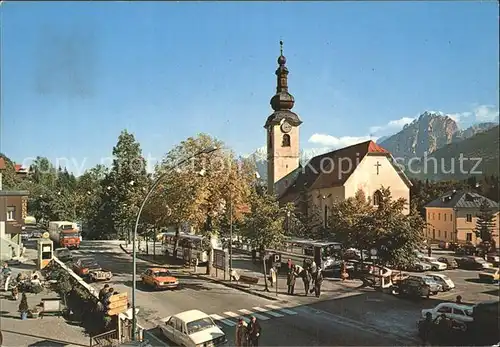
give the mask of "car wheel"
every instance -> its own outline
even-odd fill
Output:
[[[438,269],[438,268],[434,266],[432,267],[431,268],[432,271],[437,271]]]

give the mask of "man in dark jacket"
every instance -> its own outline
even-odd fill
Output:
[[[108,293],[109,289],[109,284],[105,284],[103,288],[99,291],[99,300],[102,301],[106,293]]]
[[[296,278],[296,274],[294,270],[292,268],[292,270],[288,272],[287,279],[288,293],[289,295],[293,295],[294,293],[294,289]]]
[[[248,325],[248,334],[250,345],[250,346],[254,346],[257,347],[259,344],[259,340],[261,332],[261,327],[255,316],[252,316],[249,324]]]
[[[310,285],[312,278],[311,274],[310,273],[308,270],[304,270],[302,280],[303,278],[304,287],[305,291],[305,295],[307,296],[310,289]]]
[[[314,289],[316,297],[320,298],[319,297],[321,292],[321,287],[323,280],[323,274],[321,269],[318,269],[316,277],[314,284]]]

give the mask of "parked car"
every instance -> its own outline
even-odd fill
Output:
[[[112,272],[107,270],[102,269],[102,267],[92,258],[81,258],[76,260],[73,264],[72,268],[74,272],[82,278],[87,279],[91,281],[95,281],[110,280],[112,277]]]
[[[500,268],[486,268],[481,271],[478,275],[480,281],[494,283],[494,282],[498,282],[500,280],[499,269]]]
[[[429,297],[436,294],[442,290],[442,287],[430,277],[426,276],[409,276],[409,277],[399,282],[395,291],[397,294],[415,297]]]
[[[141,276],[143,284],[150,286],[156,289],[174,289],[178,287],[179,283],[178,279],[171,274],[168,269],[164,268],[147,268]]]
[[[448,269],[447,268],[447,264],[439,261],[434,257],[423,256],[419,258],[421,261],[430,265],[432,271],[436,271],[440,270],[440,271]]]
[[[490,263],[486,262],[483,258],[472,256],[467,256],[469,257],[456,258],[459,268],[463,269],[474,270],[480,270],[493,267],[494,266]]]
[[[469,324],[469,323],[473,322],[473,307],[461,304],[447,302],[438,304],[435,308],[429,309],[422,309],[421,314],[422,318],[425,318],[427,313],[431,313],[433,319],[436,319],[439,315],[445,314],[447,318],[463,323]]]
[[[446,264],[447,265],[447,269],[456,269],[458,268],[458,264],[456,260],[452,257],[451,257],[442,256],[437,258],[438,261]]]
[[[420,261],[416,261],[416,262],[409,266],[402,269],[401,270],[416,272],[422,272],[426,271],[431,270],[431,265]]]
[[[447,276],[443,274],[433,273],[426,275],[430,277],[435,281],[442,286],[442,292],[451,290],[455,288],[455,285],[453,281]]]
[[[67,262],[71,262],[73,260],[73,256],[71,252],[68,248],[58,248],[54,250],[54,256],[58,258],[61,261],[65,263]]]
[[[203,312],[198,310],[191,310],[179,313],[170,317],[164,318],[159,326],[164,336],[177,345],[186,347],[209,346],[219,346],[227,343],[227,339],[225,334],[217,325],[210,316]]]
[[[488,255],[487,253],[487,257],[486,261],[491,263],[495,266],[499,266],[500,262],[500,256],[497,254],[493,253],[489,253]]]

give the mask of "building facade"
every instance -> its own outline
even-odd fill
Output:
[[[425,232],[425,237],[430,240],[435,241],[451,242],[460,244],[471,243],[474,245],[480,244],[481,239],[476,236],[476,225],[481,204],[486,201],[492,210],[496,211],[494,226],[492,237],[498,248],[499,242],[499,204],[476,193],[463,191],[452,191],[429,203],[425,207],[426,218],[427,226]]]

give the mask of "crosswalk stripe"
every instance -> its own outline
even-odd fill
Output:
[[[256,313],[253,312],[245,309],[240,309],[239,312],[244,313],[242,314],[254,316],[260,320],[269,320],[269,317],[264,316],[260,314]]]
[[[284,308],[283,308],[273,305],[269,304],[271,305],[266,305],[266,307],[273,308],[271,309],[278,310],[287,314],[291,315],[295,315],[298,314],[294,311]]]
[[[253,309],[263,313],[265,313],[274,317],[280,318],[278,317],[283,317],[285,316],[281,314],[270,310],[258,307],[253,307]]]
[[[223,313],[223,314],[230,317],[235,318],[242,318],[246,323],[250,322],[250,319],[242,316],[243,315],[240,315],[230,311],[226,312]]]
[[[234,322],[216,314],[209,315],[214,319],[214,320],[219,321],[229,326],[233,327],[237,325],[238,324]]]

